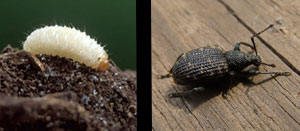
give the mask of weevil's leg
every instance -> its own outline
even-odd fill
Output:
[[[173,66],[169,71],[169,73],[164,75],[157,75],[158,80],[159,79],[162,79],[172,77],[172,73],[171,73]]]
[[[236,43],[234,49],[235,50],[240,50],[240,46],[242,45],[247,46],[251,48],[253,51],[254,47],[253,46],[247,43],[243,42],[238,42],[240,43]]]
[[[163,75],[158,75],[157,78],[160,79],[168,78],[172,76],[172,74],[170,73]]]
[[[249,75],[266,74],[273,74],[279,76],[289,76],[292,74],[289,72],[261,72],[256,69],[251,69],[242,73],[247,73]]]
[[[177,97],[185,96],[193,94],[199,92],[203,91],[206,89],[203,87],[198,87],[194,88],[190,90],[184,92],[174,93],[168,95],[170,98]]]
[[[160,79],[168,78],[172,76],[171,71],[172,73],[173,66],[168,72],[170,73],[163,75],[157,75],[157,78]],[[177,63],[178,59],[184,55],[184,53],[182,53],[176,60]]]
[[[222,92],[222,97],[225,99],[227,99],[227,93],[231,87],[233,83],[234,77],[236,74],[234,71],[230,71],[229,74],[229,80],[228,85],[226,85]]]
[[[227,94],[230,89],[231,85],[232,87],[233,80],[234,79],[230,78],[228,83],[229,83],[222,91],[222,97],[225,99],[227,99]]]
[[[176,60],[177,61],[178,61],[180,57],[181,57],[186,53],[182,53],[181,56],[180,54]]]

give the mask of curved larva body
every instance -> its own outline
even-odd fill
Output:
[[[96,69],[104,71],[109,65],[107,53],[105,51],[97,42],[85,33],[70,27],[63,26],[59,26],[55,25],[56,26],[48,26],[34,30],[27,38],[23,45],[23,49],[34,54],[44,54],[63,57],[70,58],[74,60]]]

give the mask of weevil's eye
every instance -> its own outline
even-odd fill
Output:
[[[254,63],[252,63],[256,66],[260,66],[262,62],[260,57],[259,56],[255,56],[254,59]]]

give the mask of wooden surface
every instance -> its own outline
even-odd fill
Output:
[[[152,28],[152,130],[158,131],[171,130],[290,130],[300,130],[300,97],[297,95],[300,90],[300,1],[292,0],[185,0],[152,0],[151,22]],[[276,68],[264,66],[260,66],[260,71],[288,71],[293,74],[288,77],[278,77],[271,79],[271,75],[259,75],[252,77],[251,81],[259,84],[247,84],[240,82],[228,92],[228,99],[223,99],[221,94],[212,92],[204,93],[182,98],[170,99],[166,96],[170,93],[182,91],[184,87],[176,85],[171,78],[161,80],[156,78],[156,75],[162,74],[166,74],[175,62],[176,58],[182,53],[192,49],[205,46],[219,44],[224,50],[232,50],[235,43],[242,41],[251,43],[250,38],[254,32],[258,32],[270,25],[274,23],[275,27],[265,32],[256,41],[258,52],[264,62],[276,64]],[[249,51],[248,47],[241,50]]]

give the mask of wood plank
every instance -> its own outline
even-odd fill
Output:
[[[296,69],[299,69],[295,63],[300,61],[296,59],[290,60],[293,55],[299,54],[295,49],[277,44],[272,42],[277,42],[288,43],[294,40],[285,36],[281,36],[280,27],[276,26],[273,30],[262,33],[261,38],[271,45],[279,53],[277,54],[262,42],[256,39],[259,53],[264,62],[277,64],[276,68],[261,66],[260,71],[290,71],[293,76],[285,77],[277,77],[258,85],[252,86],[240,83],[229,91],[228,99],[223,99],[221,95],[216,93],[204,94],[183,98],[168,99],[167,94],[174,92],[182,91],[184,88],[173,83],[172,79],[167,79],[161,80],[154,77],[159,74],[165,74],[172,66],[179,55],[184,52],[200,47],[217,44],[226,50],[231,50],[236,42],[244,41],[250,43],[250,39],[252,32],[228,10],[228,6],[233,8],[242,4],[243,14],[235,14],[239,16],[244,15],[240,18],[247,20],[251,19],[251,12],[253,7],[250,1],[230,1],[192,0],[183,1],[181,0],[153,0],[151,16],[152,26],[152,124],[153,130],[259,130],[295,130],[300,128],[300,116],[298,92],[298,87],[300,79],[298,75],[278,54],[280,54],[289,60]],[[270,21],[270,23],[256,22],[253,30],[257,32],[263,29],[272,23],[272,19],[268,17],[268,13],[261,13],[259,18],[266,18],[261,21]],[[253,78],[253,82],[258,83],[269,78],[271,75],[258,75]],[[265,6],[266,11],[272,10],[273,6]],[[284,53],[288,51],[292,55],[289,57]],[[246,47],[241,49],[249,51]]]

